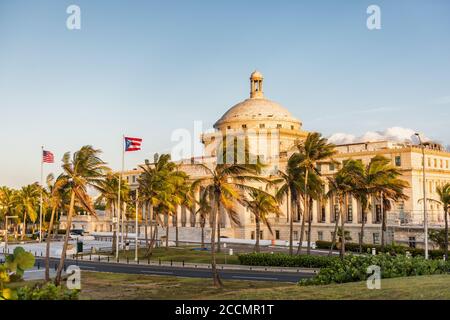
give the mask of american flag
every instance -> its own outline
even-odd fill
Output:
[[[54,163],[54,157],[53,153],[49,151],[43,150],[43,162],[46,163]]]
[[[141,150],[142,139],[140,138],[125,137],[125,150],[126,152],[133,151],[137,151]]]

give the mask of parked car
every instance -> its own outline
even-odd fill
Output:
[[[82,229],[72,229],[70,233],[70,238],[74,240],[83,241],[94,240],[95,238],[87,232],[86,232]]]

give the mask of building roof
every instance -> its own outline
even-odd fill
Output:
[[[259,78],[261,82],[263,78],[261,73],[255,70],[250,77],[251,83],[251,89],[253,94],[256,90],[260,90],[261,94],[245,100],[233,106],[216,122],[214,126],[216,129],[221,125],[225,123],[243,121],[254,121],[267,120],[282,121],[301,125],[301,122],[297,119],[293,117],[289,111],[278,103],[265,98],[262,94],[262,87],[256,89],[252,82]]]

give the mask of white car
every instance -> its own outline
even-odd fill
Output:
[[[86,241],[95,240],[95,237],[82,230],[72,230],[70,233],[70,238],[74,240],[82,241]]]

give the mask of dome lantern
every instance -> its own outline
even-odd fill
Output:
[[[263,78],[262,74],[258,71],[254,71],[251,75],[250,80],[251,87],[250,98],[264,98],[263,91]]]

